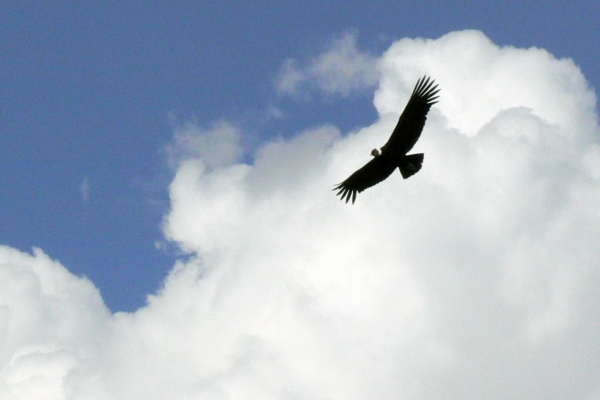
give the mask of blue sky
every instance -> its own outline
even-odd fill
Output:
[[[345,98],[314,94],[304,99],[277,96],[274,82],[285,59],[309,60],[348,30],[357,33],[358,48],[379,56],[394,40],[406,37],[437,38],[453,30],[479,29],[498,45],[545,48],[557,57],[572,58],[595,88],[600,84],[600,56],[597,50],[597,20],[600,16],[598,2],[586,1],[572,3],[524,2],[483,3],[478,1],[462,2],[460,6],[435,2],[426,3],[394,1],[264,2],[65,2],[2,2],[0,9],[1,64],[0,81],[0,189],[0,243],[25,251],[38,246],[76,274],[88,276],[100,290],[109,309],[132,311],[145,304],[147,294],[155,292],[181,252],[174,246],[156,249],[155,242],[164,242],[161,222],[169,207],[167,189],[174,172],[168,169],[164,150],[172,138],[176,122],[192,120],[205,127],[226,118],[244,128],[247,155],[252,156],[251,148],[274,136],[292,137],[296,132],[329,121],[344,131],[371,123],[377,117],[368,89]],[[284,118],[268,117],[269,106],[283,110]],[[84,180],[89,183],[89,194],[85,200],[80,189]]]

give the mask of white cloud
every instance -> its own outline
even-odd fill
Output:
[[[331,95],[336,94],[346,98],[350,93],[372,87],[376,85],[379,77],[379,73],[376,67],[377,60],[375,56],[357,49],[357,34],[350,32],[345,32],[341,37],[333,41],[329,48],[306,65],[301,65],[296,59],[289,59],[284,62],[277,80],[276,87],[278,92],[282,95],[298,95],[305,86],[313,87]]]
[[[0,399],[65,399],[68,388],[79,383],[79,377],[88,367],[97,363],[101,356],[101,344],[109,328],[110,314],[104,305],[97,289],[87,279],[75,277],[57,262],[51,260],[41,250],[35,249],[32,256],[4,246],[0,247]]]
[[[0,398],[34,398],[79,399],[366,399],[594,398],[600,389],[599,267],[600,197],[598,135],[593,95],[576,66],[538,49],[499,48],[477,31],[451,33],[437,40],[405,39],[395,43],[377,62],[383,72],[374,102],[382,118],[371,126],[345,136],[331,125],[309,130],[289,140],[272,140],[257,151],[253,165],[239,163],[239,131],[224,123],[207,132],[191,125],[176,134],[172,153],[177,172],[170,188],[172,208],[165,218],[165,234],[193,257],[174,266],[160,293],[150,297],[148,306],[134,313],[109,316],[91,282],[75,277],[37,250],[32,257],[4,247],[0,252],[1,335]],[[406,182],[397,174],[359,196],[354,207],[340,202],[330,189],[367,160],[371,148],[384,144],[418,76],[430,73],[442,87],[440,103],[433,108],[416,150],[426,153],[423,170]]]
[[[175,130],[173,143],[168,146],[166,150],[169,165],[173,168],[177,168],[183,162],[190,159],[201,159],[206,166],[210,168],[215,168],[229,165],[239,160],[243,153],[240,139],[240,133],[237,127],[226,121],[220,121],[213,124],[210,129],[203,128],[194,123],[189,122],[176,126]]]
[[[424,73],[432,75],[442,88],[444,97],[437,107],[448,120],[449,125],[473,136],[500,111],[518,107],[532,108],[537,116],[561,129],[563,135],[570,135],[580,140],[589,140],[589,135],[596,129],[596,117],[594,113],[596,100],[592,91],[587,89],[587,83],[581,72],[570,59],[557,60],[545,50],[536,48],[525,49],[496,46],[479,31],[462,31],[448,34],[436,40],[404,39],[394,43],[379,62],[382,73],[382,80],[375,97],[375,105],[380,114],[398,113],[398,104],[404,104],[417,78]],[[454,45],[461,42],[460,49]]]

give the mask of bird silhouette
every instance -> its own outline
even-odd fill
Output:
[[[344,181],[335,186],[333,190],[338,190],[337,195],[341,195],[341,200],[355,202],[357,194],[387,179],[397,167],[405,180],[415,174],[421,169],[424,157],[423,153],[407,155],[418,140],[425,124],[427,114],[433,104],[437,103],[438,94],[440,90],[433,80],[426,76],[422,76],[417,82],[410,98],[395,128],[386,144],[380,149],[373,149],[371,154],[374,158],[354,173]]]

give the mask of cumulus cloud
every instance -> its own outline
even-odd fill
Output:
[[[341,37],[333,41],[328,49],[305,65],[300,64],[297,59],[288,59],[283,64],[276,83],[276,89],[282,95],[298,95],[304,88],[315,88],[331,95],[338,95],[345,97],[356,91],[360,91],[375,86],[378,80],[379,73],[376,67],[377,58],[369,53],[361,51],[357,48],[357,34],[353,32],[345,32]]]
[[[102,342],[110,326],[110,314],[104,305],[98,291],[89,280],[75,276],[57,262],[52,260],[39,249],[35,249],[32,256],[4,246],[0,246],[0,397],[4,399],[66,399],[68,391],[78,385],[87,368],[95,364],[101,357]]]
[[[600,229],[600,153],[595,98],[578,68],[570,60],[558,60],[543,50],[498,47],[477,31],[462,31],[435,40],[405,39],[396,42],[376,61],[381,75],[374,102],[381,118],[372,125],[346,135],[333,126],[314,127],[288,140],[278,139],[263,143],[250,165],[239,162],[239,131],[222,124],[208,131],[190,125],[174,136],[175,177],[170,187],[171,209],[165,217],[165,235],[191,256],[173,267],[160,292],[149,297],[148,305],[134,313],[109,315],[90,281],[73,276],[38,250],[32,256],[1,247],[2,360],[0,390],[3,398],[112,399],[367,399],[596,398],[600,389],[600,315],[598,233]],[[370,149],[385,143],[418,77],[431,74],[442,87],[440,103],[432,108],[423,136],[414,151],[425,152],[424,169],[406,182],[397,174],[360,195],[354,207],[340,202],[330,189],[367,160]]]

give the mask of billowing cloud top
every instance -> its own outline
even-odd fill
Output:
[[[344,136],[332,125],[305,131],[292,139],[267,141],[255,154],[253,165],[239,163],[241,131],[224,122],[207,131],[190,125],[179,130],[172,152],[178,168],[170,189],[172,207],[165,219],[165,235],[192,256],[174,266],[160,293],[149,297],[148,305],[134,313],[110,315],[90,281],[73,276],[38,250],[31,255],[0,247],[0,328],[1,339],[0,399],[416,399],[549,398],[594,399],[600,397],[600,320],[599,309],[600,157],[595,97],[578,68],[570,60],[558,60],[542,49],[499,48],[478,31],[462,31],[435,40],[407,39],[398,41],[372,63],[363,85],[356,84],[356,74],[349,74],[352,84],[336,83],[340,88],[366,87],[374,75],[380,78],[374,102],[381,118],[372,125]],[[368,159],[370,150],[385,143],[419,75],[430,74],[442,88],[440,103],[432,108],[422,137],[414,150],[426,154],[422,171],[404,182],[398,174],[360,195],[354,207],[340,202],[330,189]],[[296,73],[319,84],[320,73],[312,66],[311,75],[298,68]],[[324,53],[315,63],[340,62]],[[320,65],[327,75],[331,66]]]

